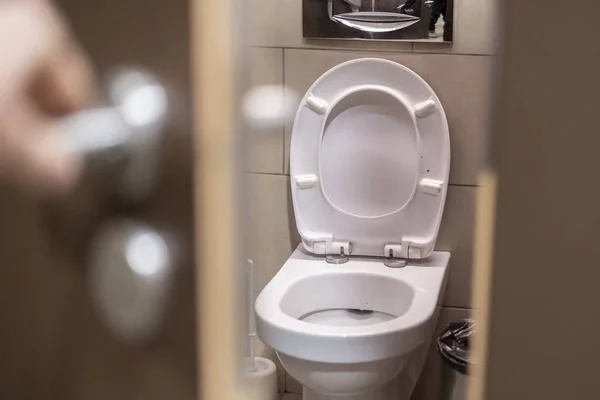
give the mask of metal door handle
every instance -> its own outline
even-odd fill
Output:
[[[167,305],[171,295],[177,257],[173,241],[147,224],[131,219],[111,220],[103,226],[95,236],[91,246],[89,278],[90,289],[97,311],[108,327],[116,336],[128,343],[137,344],[145,344],[151,341],[160,331],[164,323]]]
[[[122,69],[112,75],[106,86],[107,106],[82,111],[63,119],[62,126],[66,151],[76,152],[85,156],[96,154],[118,155],[127,157],[127,167],[119,177],[115,177],[118,190],[123,197],[130,200],[139,200],[149,193],[156,179],[158,165],[160,140],[168,115],[168,100],[166,91],[156,78],[149,73],[134,69]]]

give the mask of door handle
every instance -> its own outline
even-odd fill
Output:
[[[64,118],[61,122],[61,131],[64,136],[64,143],[66,152],[75,152],[84,156],[100,155],[107,159],[126,158],[126,166],[119,175],[114,177],[117,191],[122,198],[131,201],[138,201],[146,197],[151,191],[157,179],[161,138],[168,116],[168,103],[167,92],[161,83],[150,73],[135,69],[120,69],[109,77],[105,90],[107,105],[82,111]]]
[[[169,103],[166,89],[152,74],[138,69],[119,69],[109,76],[104,87],[105,103],[101,106],[81,111],[64,118],[61,122],[61,130],[65,151],[76,153],[87,159],[98,158],[105,163],[118,163],[118,168],[106,168],[108,181],[120,199],[130,203],[139,203],[150,195],[158,181],[161,145],[168,116]],[[174,276],[174,254],[175,242],[143,221],[113,217],[97,229],[92,239],[88,255],[89,289],[98,314],[113,334],[128,343],[145,344],[152,340],[159,332],[164,322],[167,304],[171,295]]]
[[[92,242],[89,269],[89,284],[90,292],[99,315],[113,334],[127,343],[141,345],[148,344],[158,335],[164,323],[167,308],[171,295],[177,255],[176,246],[172,238],[147,224],[133,219],[116,219],[108,222],[99,229]]]

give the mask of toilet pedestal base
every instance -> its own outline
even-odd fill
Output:
[[[318,393],[307,387],[303,387],[303,395],[302,399],[305,400],[408,400],[408,397],[404,399],[398,389],[398,383],[396,379],[386,385],[374,391],[357,395],[326,395]]]

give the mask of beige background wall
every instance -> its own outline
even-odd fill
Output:
[[[377,57],[396,61],[414,70],[430,84],[441,99],[449,120],[452,150],[450,186],[437,249],[452,251],[450,279],[439,326],[449,321],[469,316],[474,212],[477,190],[477,175],[480,156],[486,131],[493,36],[493,0],[457,0],[455,16],[455,41],[454,45],[418,43],[376,43],[333,41],[305,41],[302,37],[301,0],[257,0],[253,3],[252,68],[252,81],[256,84],[284,84],[302,95],[319,76],[335,65],[354,58]],[[283,264],[300,241],[296,231],[289,189],[288,160],[290,136],[293,122],[290,118],[281,128],[253,136],[247,151],[246,175],[250,194],[248,208],[248,250],[256,265],[256,288],[258,294]],[[437,354],[432,351],[414,399],[434,399],[437,391],[439,366]],[[293,393],[300,393],[301,386],[280,368],[280,389]],[[261,346],[261,353],[272,356],[272,351]]]

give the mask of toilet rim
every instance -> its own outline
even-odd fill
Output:
[[[295,318],[285,313],[281,308],[281,304],[286,292],[281,290],[274,298],[266,292],[264,297],[260,296],[256,303],[256,317],[277,330],[318,337],[338,338],[348,338],[352,337],[363,338],[383,336],[416,329],[428,321],[435,310],[437,300],[423,289],[411,285],[414,290],[414,296],[406,313],[391,320],[371,325],[353,326],[331,326],[306,322]]]
[[[400,269],[389,268],[378,258],[351,257],[347,264],[341,266],[326,263],[325,258],[310,254],[300,244],[290,257],[260,293],[255,303],[257,335],[262,342],[279,353],[301,360],[328,363],[347,364],[378,361],[405,354],[425,343],[433,332],[435,322],[434,315],[441,305],[440,300],[447,275],[450,256],[449,252],[435,252],[428,259],[416,261]],[[320,302],[314,302],[308,309],[288,309],[285,305],[286,294],[301,300],[316,286],[305,286],[307,289],[288,293],[297,284],[307,277],[329,275],[346,275],[355,273],[384,276],[396,280],[400,280],[409,285],[412,293],[409,305],[392,313],[399,317],[386,322],[356,327],[334,327],[302,321],[297,318],[319,308]],[[395,292],[392,285],[392,300]]]
[[[298,320],[282,312],[277,301],[276,307],[257,307],[256,320],[257,332],[263,343],[280,353],[302,360],[325,363],[338,363],[347,364],[379,361],[409,353],[426,342],[430,327],[430,323],[436,308],[436,301],[424,293],[415,294],[413,302],[406,313],[399,317],[386,322],[370,325],[354,327],[339,327],[316,324]]]

